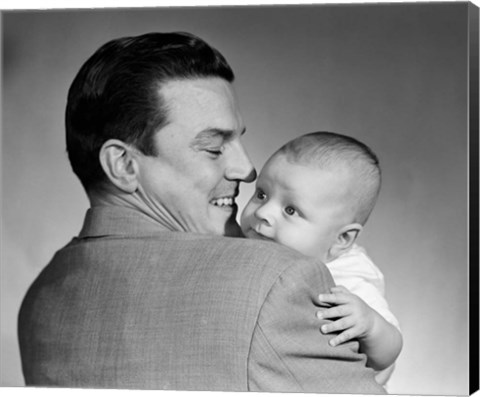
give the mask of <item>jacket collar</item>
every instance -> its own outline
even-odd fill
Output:
[[[90,237],[109,236],[115,235],[119,236],[132,235],[136,236],[168,231],[170,231],[152,219],[137,210],[119,206],[96,206],[88,209],[85,218],[84,223],[79,235],[80,238]]]

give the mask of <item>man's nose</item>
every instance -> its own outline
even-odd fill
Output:
[[[238,143],[234,149],[233,153],[230,159],[226,169],[226,178],[230,180],[234,180],[241,181],[249,183],[254,181],[257,176],[256,170],[251,162],[249,157],[241,143]]]

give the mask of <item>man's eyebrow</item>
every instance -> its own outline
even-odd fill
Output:
[[[223,141],[228,141],[235,134],[234,130],[221,129],[217,128],[208,128],[203,130],[196,135],[192,142],[190,146],[196,148],[206,145],[211,144],[213,140],[219,138]],[[246,132],[246,128],[242,128],[244,129],[240,133],[241,136]]]

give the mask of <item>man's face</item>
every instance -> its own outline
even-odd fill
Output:
[[[146,196],[142,199],[161,221],[174,230],[233,236],[239,235],[240,230],[235,218],[238,209],[235,201],[241,181],[250,182],[255,179],[255,171],[246,153],[241,141],[245,128],[231,84],[221,78],[203,78],[172,81],[162,87],[160,93],[167,109],[167,125],[157,132],[155,139],[158,157],[140,156],[140,193]]]
[[[345,198],[349,193],[350,178],[348,172],[335,172],[289,163],[283,155],[275,155],[263,168],[257,181],[255,192],[242,213],[241,222],[242,230],[246,237],[258,239],[272,240],[296,250],[308,256],[315,257],[324,261],[330,260],[328,252],[334,242],[341,227],[351,222],[351,211]]]

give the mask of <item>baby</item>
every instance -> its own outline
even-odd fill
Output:
[[[355,338],[359,341],[361,351],[367,355],[367,365],[378,371],[377,382],[385,384],[393,369],[393,364],[402,349],[402,338],[397,320],[389,310],[384,295],[383,275],[355,242],[374,206],[380,189],[381,175],[377,157],[366,145],[350,137],[328,132],[317,132],[304,135],[289,142],[272,155],[261,171],[256,184],[256,190],[241,215],[241,229],[246,237],[274,241],[294,249],[308,256],[321,259],[328,267],[337,286],[331,289],[331,294],[320,295],[319,300],[327,308],[317,313],[317,318],[334,320],[320,328],[324,334],[337,333],[329,342],[332,347]]]

